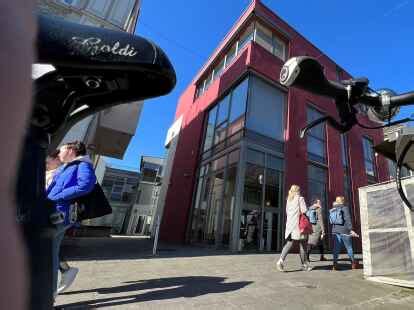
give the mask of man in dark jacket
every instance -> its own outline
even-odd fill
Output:
[[[349,209],[345,204],[345,200],[343,196],[338,196],[333,204],[333,206],[330,210],[330,222],[332,225],[332,231],[334,247],[333,250],[333,265],[332,270],[337,270],[337,265],[338,255],[341,250],[343,244],[351,260],[352,265],[352,269],[358,269],[358,263],[354,257],[352,245],[352,237],[359,237],[353,230],[352,222]]]

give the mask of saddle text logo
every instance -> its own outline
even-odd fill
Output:
[[[112,45],[103,43],[100,38],[94,37],[85,38],[79,37],[72,37],[72,43],[83,53],[87,53],[93,56],[98,55],[102,53],[111,53],[117,55],[131,57],[135,56],[138,52],[133,47],[128,44],[122,47],[121,46],[120,42],[116,42]]]

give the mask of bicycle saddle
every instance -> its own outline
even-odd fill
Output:
[[[115,105],[137,101],[167,94],[175,87],[176,77],[174,69],[166,55],[158,46],[146,39],[127,33],[72,23],[57,17],[48,17],[40,15],[38,19],[37,56],[37,63],[51,65],[56,69],[43,75],[34,81],[35,85],[35,103],[32,118],[32,124],[45,130],[49,133],[54,134],[58,131],[66,131],[78,121],[90,115]]]

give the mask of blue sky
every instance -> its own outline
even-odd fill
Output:
[[[366,76],[371,80],[370,86],[375,89],[387,87],[399,93],[414,90],[414,24],[411,17],[414,10],[414,1],[397,1],[351,0],[345,1],[333,0],[329,1],[323,0],[306,1],[302,0],[265,0],[261,1],[342,67],[354,76]],[[167,1],[163,0],[143,0],[142,8],[137,27],[137,34],[152,40],[166,52],[174,66],[177,74],[177,85],[170,95],[146,101],[141,116],[136,133],[129,146],[123,160],[110,159],[108,164],[125,169],[138,170],[140,155],[157,156],[165,156],[165,150],[163,146],[167,130],[172,123],[178,98],[247,6],[251,0],[211,0],[207,1],[197,0],[190,1],[186,0]],[[414,107],[405,107],[398,117],[407,117],[414,112]]]

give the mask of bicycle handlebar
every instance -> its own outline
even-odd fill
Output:
[[[368,88],[369,80],[365,78],[360,78],[341,81],[332,81],[327,79],[324,73],[324,68],[316,59],[306,56],[300,56],[289,59],[284,65],[280,73],[280,83],[287,87],[291,86],[303,89],[315,94],[327,97],[334,99],[341,119],[341,123],[347,125],[350,129],[356,122],[355,115],[357,111],[351,107],[359,103],[369,106],[374,114],[381,120],[388,119],[398,111],[398,107],[405,105],[414,104],[414,91],[399,95],[393,95],[392,91],[374,92]]]

